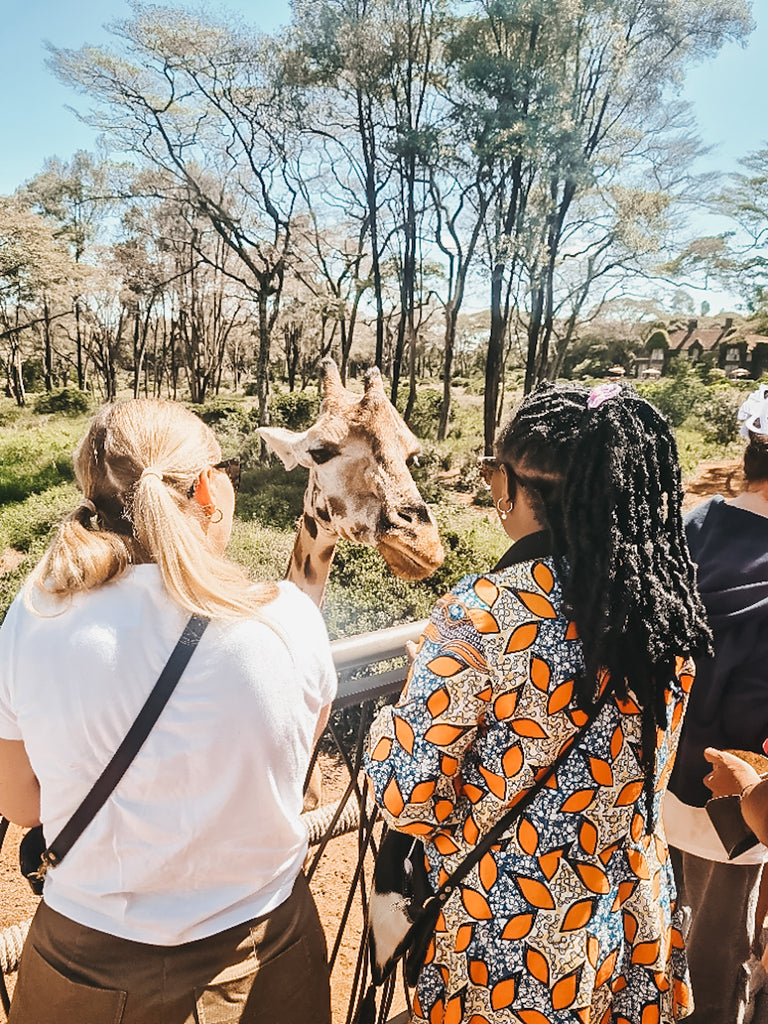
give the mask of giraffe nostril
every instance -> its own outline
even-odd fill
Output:
[[[409,524],[418,523],[425,524],[430,522],[430,516],[426,505],[413,505],[395,509],[393,518],[397,521]]]

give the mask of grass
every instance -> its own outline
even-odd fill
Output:
[[[695,472],[701,461],[738,459],[743,455],[745,441],[739,438],[725,445],[712,441],[707,441],[700,432],[686,424],[676,430],[679,460],[684,481],[690,478]]]

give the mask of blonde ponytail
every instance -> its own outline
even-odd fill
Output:
[[[95,588],[120,575],[131,562],[156,562],[169,595],[186,610],[213,618],[260,617],[257,612],[277,595],[276,583],[252,583],[242,568],[214,553],[207,544],[204,527],[207,516],[192,496],[199,475],[220,460],[221,450],[211,430],[196,416],[176,403],[148,399],[138,399],[105,407],[95,418],[74,457],[75,475],[85,497],[79,507],[65,521],[28,583],[60,598]]]

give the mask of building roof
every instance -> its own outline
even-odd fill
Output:
[[[670,352],[686,352],[697,344],[706,352],[710,351],[726,338],[737,334],[736,329],[731,326],[719,325],[700,327],[692,321],[687,327],[669,331],[670,345]]]

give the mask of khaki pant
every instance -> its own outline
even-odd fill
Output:
[[[303,874],[298,877],[290,898],[270,914],[204,939],[173,947],[145,944],[118,938],[72,922],[41,903],[31,925],[21,961],[8,1024],[251,1024],[330,1024],[330,996],[325,939],[313,899]]]

